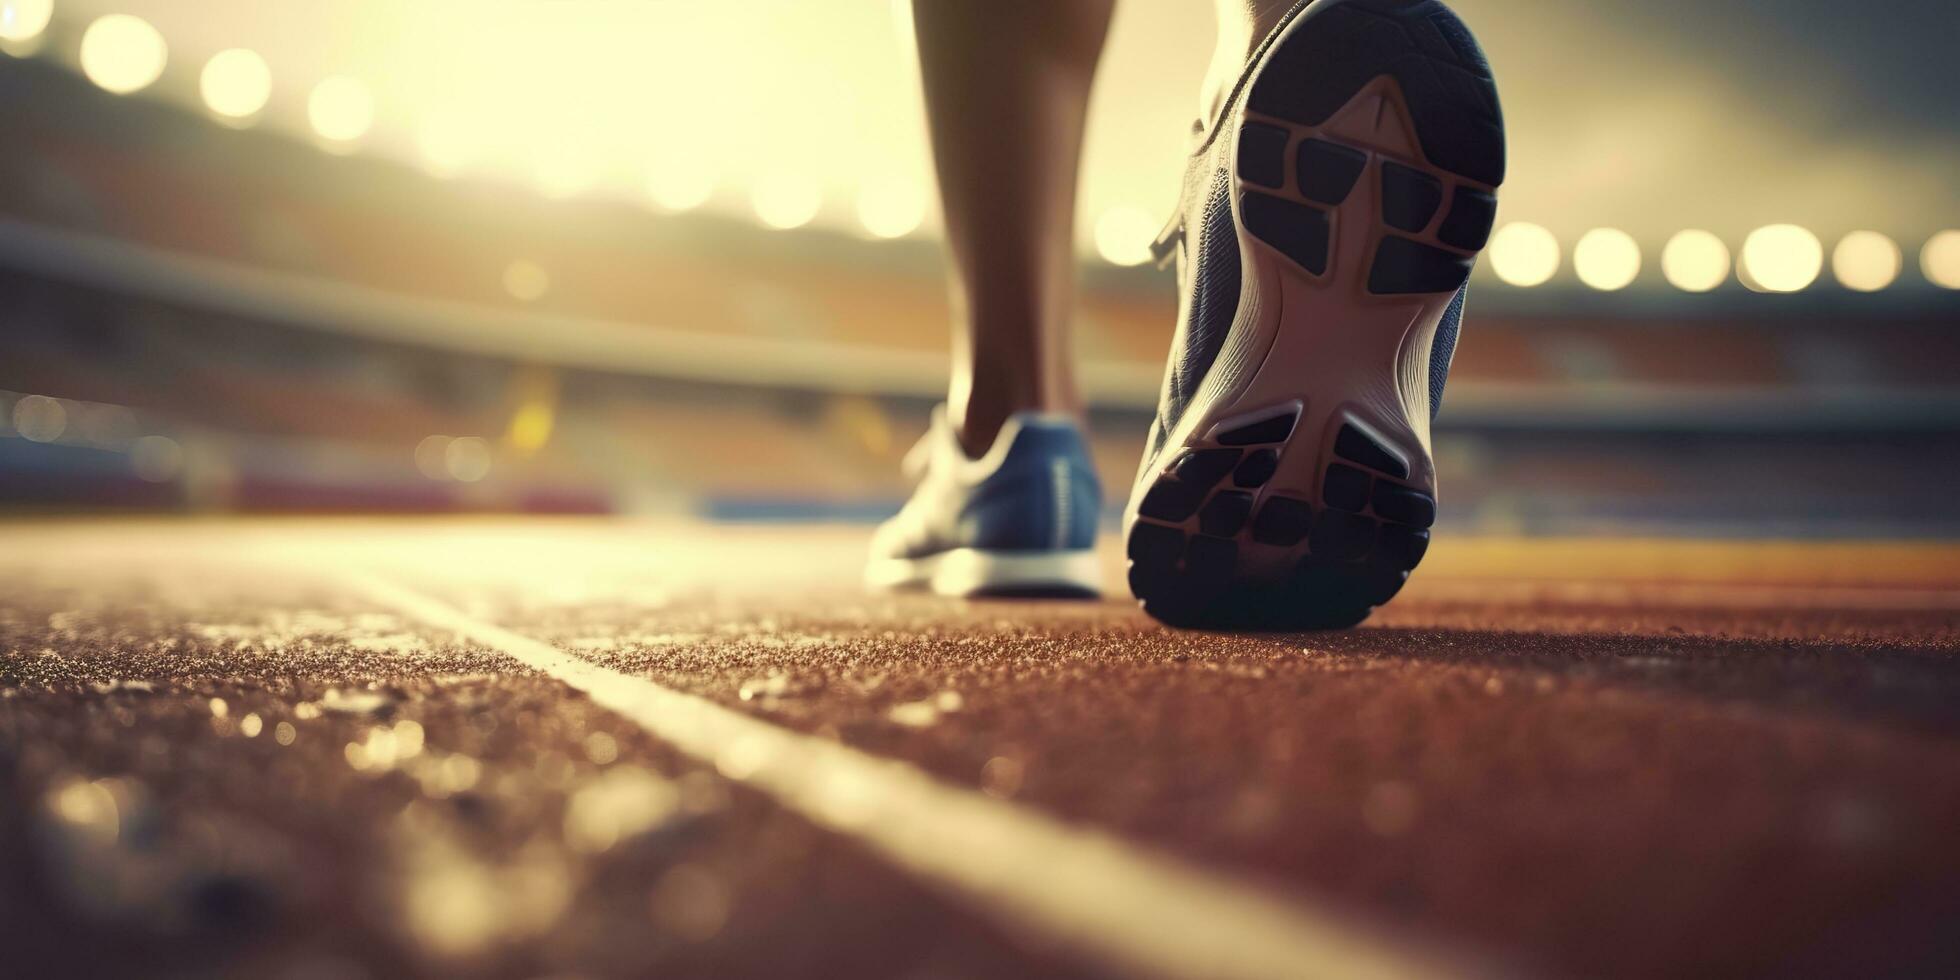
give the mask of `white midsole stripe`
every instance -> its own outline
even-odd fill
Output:
[[[956,548],[917,558],[875,558],[866,563],[865,582],[877,589],[925,586],[940,594],[958,597],[1009,588],[1070,587],[1096,592],[1102,592],[1103,560],[1093,548],[1067,551],[1006,552],[969,548]]]
[[[762,791],[793,812],[859,843],[920,880],[949,892],[1009,929],[1034,931],[1129,975],[1183,980],[1294,977],[1395,978],[1457,975],[1463,971],[1322,911],[1137,844],[945,783],[903,762],[871,756],[829,740],[795,733],[703,699],[563,653],[546,643],[478,619],[438,600],[376,577],[359,575],[350,583],[374,601],[410,618],[483,644],[571,687],[730,778]]]

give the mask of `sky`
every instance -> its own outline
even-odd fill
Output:
[[[272,66],[273,97],[259,124],[306,132],[310,90],[329,75],[351,75],[375,93],[374,125],[352,149],[422,162],[434,169],[521,179],[543,192],[646,196],[651,182],[679,200],[711,187],[705,207],[799,219],[813,206],[815,224],[856,228],[872,210],[896,230],[920,213],[930,232],[930,168],[903,3],[879,0],[222,0],[55,0],[57,21],[80,26],[105,13],[133,13],[153,23],[170,43],[171,65],[151,96],[195,100],[197,67],[220,49],[250,47]],[[1593,226],[1619,227],[1650,248],[1682,228],[1704,228],[1732,241],[1764,223],[1801,223],[1829,240],[1857,228],[1877,229],[1909,245],[1960,223],[1960,87],[1951,83],[1952,50],[1960,39],[1960,5],[1941,0],[1639,0],[1460,0],[1454,5],[1483,41],[1499,78],[1513,159],[1499,220],[1541,223],[1567,242]],[[1120,4],[1095,91],[1081,199],[1084,241],[1092,241],[1099,216],[1124,211],[1137,225],[1170,213],[1214,31],[1209,0],[1129,0]]]

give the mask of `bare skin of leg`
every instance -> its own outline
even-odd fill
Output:
[[[1295,4],[1298,0],[1213,0],[1218,28],[1212,61],[1201,89],[1201,118],[1208,131],[1217,116],[1257,45]]]
[[[949,416],[969,457],[986,453],[1007,417],[1022,410],[1080,413],[1068,324],[1073,310],[1076,259],[1073,234],[1076,182],[1090,84],[1107,32],[1114,0],[917,0],[914,13],[927,112],[953,269],[955,331],[952,380],[947,401]]]
[[[953,269],[955,337],[947,413],[968,456],[985,454],[1007,417],[1024,410],[1080,414],[1069,327],[1074,302],[1075,264],[1073,225],[1077,176],[1090,85],[1116,0],[917,0],[913,10],[927,112]],[[1258,41],[1296,0],[1215,0],[1219,38],[1201,96],[1205,122],[1209,125]]]

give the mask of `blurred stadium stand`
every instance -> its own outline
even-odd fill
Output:
[[[385,159],[332,155],[270,131],[225,129],[168,103],[111,97],[47,60],[0,61],[0,449],[0,505],[37,510],[654,512],[742,519],[870,519],[894,509],[905,491],[897,465],[944,386],[946,303],[936,246],[920,240],[877,242],[819,229],[779,233],[715,214],[663,215],[608,200],[551,201],[495,181],[441,181]],[[1960,533],[1952,502],[1960,465],[1960,301],[1928,285],[1865,295],[1826,285],[1795,295],[1755,294],[1732,282],[1710,294],[1476,287],[1438,438],[1448,522],[1524,531],[1666,530],[1716,534],[1909,535]],[[1150,415],[1175,303],[1166,273],[1087,265],[1080,326],[1099,460],[1117,508]]]

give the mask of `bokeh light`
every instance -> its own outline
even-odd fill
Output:
[[[244,119],[259,113],[269,101],[273,82],[270,68],[263,57],[251,50],[239,48],[220,52],[207,62],[200,76],[200,92],[207,107],[216,114],[231,119]]]
[[[681,157],[657,162],[649,169],[646,184],[648,195],[658,207],[671,212],[679,212],[691,210],[707,202],[713,193],[716,181],[714,172],[705,162],[693,157]]]
[[[444,450],[444,462],[448,476],[460,482],[471,483],[479,481],[488,475],[493,463],[488,443],[480,437],[469,436],[450,439]]]
[[[27,42],[39,37],[48,25],[52,17],[53,7],[52,0],[0,0],[0,39],[9,42]]]
[[[1504,283],[1521,287],[1535,287],[1549,281],[1557,272],[1560,262],[1560,251],[1557,239],[1547,228],[1527,222],[1511,222],[1499,230],[1490,242],[1490,258],[1493,271]]]
[[[926,192],[916,184],[902,179],[873,183],[862,189],[857,206],[860,223],[873,236],[889,239],[901,238],[917,230],[923,222],[927,208]]]
[[[785,230],[796,228],[809,223],[820,210],[822,201],[821,191],[815,181],[806,176],[791,172],[779,172],[766,175],[757,180],[751,190],[752,204],[757,216],[769,227]]]
[[[1614,291],[1625,288],[1636,278],[1641,267],[1641,254],[1637,242],[1626,232],[1612,228],[1597,228],[1586,233],[1576,245],[1573,257],[1575,273],[1587,286],[1603,291]]]
[[[480,154],[482,141],[479,133],[451,117],[439,117],[424,124],[415,136],[417,150],[425,172],[440,178],[455,177]]]
[[[1163,221],[1141,208],[1124,205],[1107,209],[1098,217],[1094,230],[1094,241],[1098,254],[1106,261],[1117,266],[1136,266],[1149,261],[1151,257],[1151,245]]]
[[[163,483],[176,479],[184,469],[185,456],[181,445],[169,437],[158,435],[149,435],[136,440],[131,449],[130,457],[132,469],[139,478],[148,482]]]
[[[450,436],[437,434],[426,437],[417,444],[413,456],[417,468],[424,476],[432,480],[448,479],[446,456],[448,445],[452,441]]]
[[[543,448],[548,443],[555,424],[556,412],[553,402],[546,399],[532,399],[525,402],[514,412],[505,437],[506,445],[520,452],[531,453]]]
[[[578,196],[591,191],[599,182],[602,172],[602,165],[599,155],[587,147],[562,141],[553,141],[534,161],[534,175],[538,189],[548,197],[562,199]]]
[[[1930,282],[1947,289],[1960,289],[1960,230],[1949,229],[1938,232],[1930,238],[1921,250],[1920,263],[1923,274]]]
[[[133,412],[121,405],[97,403],[84,403],[78,407],[73,427],[83,444],[116,451],[127,451],[136,439],[139,423]]]
[[[1816,235],[1803,227],[1787,224],[1760,227],[1747,237],[1742,248],[1742,268],[1745,274],[1744,283],[1754,290],[1769,292],[1795,292],[1812,285],[1822,270],[1824,255],[1822,245]]]
[[[51,443],[60,438],[67,428],[69,412],[59,399],[41,395],[27,395],[18,400],[13,406],[12,421],[15,431],[22,437],[32,442]]]
[[[85,75],[102,89],[117,94],[129,94],[147,87],[160,77],[167,62],[167,45],[162,35],[146,21],[128,14],[110,14],[97,19],[85,30],[80,49],[80,61]]]
[[[1900,248],[1891,238],[1874,231],[1853,231],[1839,241],[1832,254],[1832,270],[1840,284],[1855,291],[1870,292],[1884,289],[1896,280],[1903,265],[1903,256]]]
[[[1705,230],[1689,229],[1676,233],[1665,246],[1661,258],[1662,272],[1669,283],[1686,292],[1699,293],[1713,290],[1727,280],[1731,265],[1731,254],[1725,243],[1717,236]]]
[[[519,258],[509,263],[503,272],[502,283],[507,293],[520,301],[531,302],[542,298],[549,290],[551,282],[548,272],[535,261]]]
[[[312,91],[308,105],[309,119],[314,130],[320,137],[335,143],[350,143],[363,137],[373,125],[375,111],[373,95],[367,86],[358,79],[345,76],[334,76],[321,81]]]

